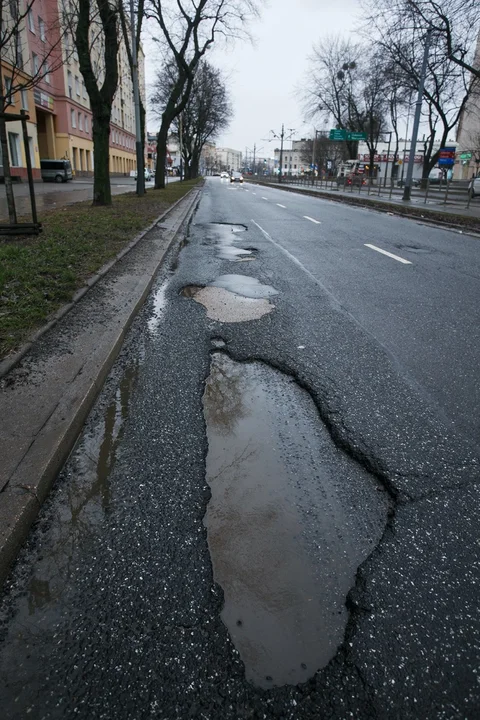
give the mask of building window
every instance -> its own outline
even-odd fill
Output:
[[[38,20],[39,32],[40,38],[44,43],[45,41],[45,27],[43,19],[39,17]]]
[[[28,11],[28,26],[31,32],[35,34],[35,29],[33,12],[31,8]]]
[[[44,79],[47,84],[50,84],[51,82],[49,72],[49,67],[47,62],[45,60],[44,67]]]
[[[79,96],[80,96],[80,85],[78,76],[75,76],[75,87],[76,95]]]
[[[32,53],[33,71],[33,75],[37,75],[39,72],[39,60],[38,56],[34,53]]]
[[[85,83],[82,79],[82,95],[84,99],[87,99],[87,93]]]
[[[20,166],[20,153],[19,136],[17,133],[13,133],[9,132],[8,137],[11,160],[11,166]]]
[[[23,89],[21,89],[21,103],[22,109],[28,110],[28,94],[27,90]]]
[[[76,128],[76,115],[74,110],[73,109],[69,112],[71,112],[71,122],[72,128]]]
[[[294,164],[294,169],[297,169],[297,164]]]
[[[67,73],[68,89],[68,93],[70,98],[73,98],[73,83],[72,74],[69,70]]]
[[[71,49],[70,42],[70,37],[68,33],[66,33],[64,37],[65,51],[66,57],[68,61],[69,58]]]
[[[85,132],[88,133],[90,132],[89,125],[89,119],[87,115],[85,115]]]
[[[78,116],[78,126],[81,131],[83,131],[83,116],[79,111]]]
[[[15,45],[16,63],[18,68],[23,68],[23,60],[22,45],[20,33],[16,31],[15,36]]]
[[[12,78],[10,77],[4,77],[4,82],[6,99],[8,104],[15,104],[15,101],[14,97],[11,92],[12,88]]]

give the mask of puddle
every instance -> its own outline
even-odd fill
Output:
[[[215,242],[217,250],[217,257],[223,260],[238,262],[243,261],[253,253],[248,249],[233,247],[236,240],[235,235],[246,231],[247,227],[243,225],[237,225],[225,223],[214,223],[209,226],[209,233]]]
[[[148,328],[152,333],[157,329],[162,318],[167,303],[166,298],[166,291],[168,287],[169,281],[167,280],[154,292],[152,314],[147,323]]]
[[[226,274],[220,276],[209,285],[212,287],[224,288],[230,292],[249,298],[266,298],[277,295],[278,291],[271,286],[261,284],[256,278],[248,276],[235,274]]]
[[[357,568],[380,539],[386,519],[387,501],[371,476],[337,450],[320,420],[310,396],[288,377],[260,363],[242,364],[233,361],[222,352],[214,352],[203,398],[209,448],[206,463],[207,480],[213,492],[204,518],[215,579],[223,589],[225,602],[221,616],[245,665],[247,680],[263,688],[304,682],[333,657],[343,640],[347,618],[345,599],[354,582]]]
[[[181,292],[182,295],[192,298],[206,308],[208,318],[225,323],[229,323],[244,322],[259,319],[265,315],[273,311],[275,306],[266,299],[256,299],[240,296],[223,288],[210,286],[202,288],[197,286],[186,286]]]
[[[36,563],[35,572],[29,584],[25,603],[24,614],[29,616],[60,598],[71,574],[77,545],[85,545],[103,525],[111,507],[111,494],[110,477],[115,462],[118,445],[122,437],[125,421],[128,416],[131,399],[138,375],[139,365],[135,364],[126,369],[115,395],[96,425],[84,435],[82,442],[74,452],[75,474],[68,477],[68,482],[59,485],[58,492],[63,494],[62,510],[53,516],[50,531],[51,540]]]

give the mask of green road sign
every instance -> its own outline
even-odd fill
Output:
[[[472,157],[472,153],[470,152],[465,152],[461,154],[460,157],[463,160],[470,160]]]
[[[344,129],[331,129],[329,135],[329,140],[339,141],[343,141],[347,140],[352,141],[367,140],[367,133],[363,132],[348,131]]]
[[[354,141],[366,140],[367,138],[367,133],[363,132],[348,132],[347,135],[347,140]]]
[[[347,139],[347,131],[344,129],[330,129],[329,140],[342,141]]]

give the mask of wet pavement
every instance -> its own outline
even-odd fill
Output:
[[[475,398],[475,388],[468,389],[468,367],[456,362],[456,384],[440,385],[454,362],[436,345],[441,368],[430,391],[435,365],[426,361],[436,326],[442,339],[455,298],[456,343],[461,345],[460,324],[476,323],[475,310],[464,313],[455,288],[456,272],[462,277],[461,291],[468,295],[475,264],[468,238],[454,245],[451,234],[397,220],[389,228],[390,242],[430,249],[407,267],[365,249],[362,241],[385,243],[385,217],[348,208],[344,217],[328,203],[302,198],[290,215],[246,193],[247,188],[227,188],[213,177],[206,185],[178,261],[171,252],[147,302],[129,332],[125,345],[8,581],[0,608],[0,706],[8,720],[107,719],[314,720],[321,718],[476,718],[480,702],[477,673],[480,656],[478,513],[480,509],[478,451],[469,428],[470,406],[458,401],[462,392]],[[201,292],[223,293],[234,309],[240,303],[267,303],[272,309],[257,319],[216,316],[197,300]],[[243,265],[219,255],[220,246],[251,250],[255,259]],[[419,302],[418,293],[428,291],[442,303]],[[245,297],[261,286],[268,297]],[[437,326],[423,320],[431,306]],[[55,350],[68,346],[68,328]],[[416,319],[408,327],[410,302]],[[378,317],[388,308],[383,326]]]

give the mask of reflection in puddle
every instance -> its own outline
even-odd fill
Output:
[[[236,247],[233,246],[236,240],[235,235],[247,230],[247,227],[243,225],[236,225],[224,223],[214,223],[209,226],[209,232],[213,237],[216,242],[217,253],[217,257],[224,260],[240,262],[245,261],[248,256],[252,254],[250,250]],[[253,258],[248,258],[252,260]]]
[[[260,363],[242,364],[230,360],[224,353],[215,352],[212,357],[211,371],[205,387],[204,406],[209,447],[206,464],[207,477],[212,493],[205,519],[215,579],[223,589],[225,601],[222,617],[245,665],[247,678],[260,687],[304,682],[333,657],[342,641],[347,619],[345,599],[354,581],[356,569],[380,538],[386,520],[386,501],[383,493],[379,493],[372,478],[335,448],[319,417],[311,398],[290,379]]]
[[[75,451],[76,473],[57,489],[63,494],[64,500],[57,515],[53,517],[49,535],[53,540],[49,543],[48,550],[37,564],[35,573],[28,587],[28,615],[33,615],[35,611],[48,605],[60,597],[68,580],[77,544],[86,544],[96,532],[97,527],[103,524],[111,506],[110,476],[115,462],[117,447],[122,435],[124,423],[128,415],[130,401],[138,373],[138,363],[126,369],[114,398],[93,430],[85,434],[81,444]]]
[[[210,286],[223,288],[233,293],[249,298],[267,298],[273,296],[278,295],[278,291],[271,286],[261,284],[256,278],[248,276],[235,274],[226,274],[220,276],[210,284]]]
[[[166,292],[169,282],[167,279],[155,292],[153,298],[153,303],[152,314],[147,323],[149,329],[152,333],[157,329],[164,312],[166,305]]]

